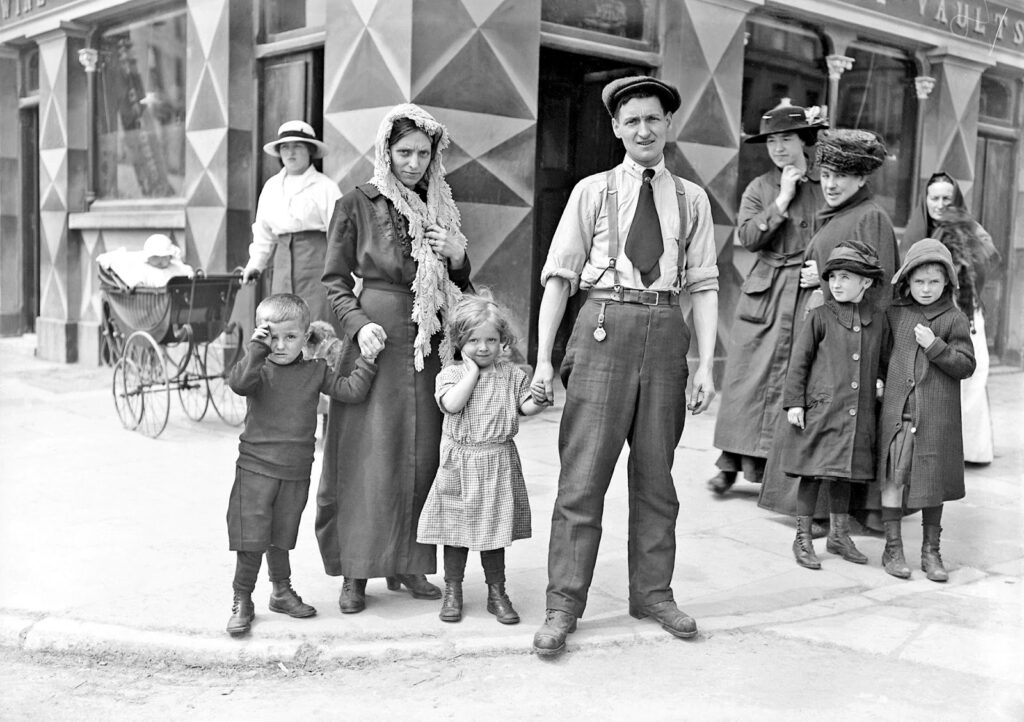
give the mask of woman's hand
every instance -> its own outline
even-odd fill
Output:
[[[782,169],[780,177],[780,191],[776,201],[777,206],[781,212],[785,213],[789,205],[795,196],[798,183],[804,176],[804,171],[793,165],[787,165]]]
[[[357,333],[356,338],[362,356],[375,358],[383,350],[387,336],[385,331],[380,325],[371,322],[361,327]]]
[[[246,266],[242,272],[242,284],[248,284],[257,280],[261,274],[260,269],[253,266]]]
[[[805,288],[819,287],[820,280],[816,261],[812,260],[807,260],[801,269],[800,274],[800,287]]]
[[[456,231],[448,231],[435,224],[432,224],[426,228],[425,237],[434,252],[440,256],[448,259],[453,268],[461,268],[464,263],[466,251],[466,239],[462,234]]]

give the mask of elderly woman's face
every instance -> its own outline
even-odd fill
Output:
[[[821,166],[820,181],[826,204],[832,207],[837,207],[852,197],[866,181],[866,177],[864,176],[841,173],[827,166]]]
[[[308,143],[301,142],[289,142],[281,143],[278,147],[278,151],[282,162],[285,169],[288,174],[300,175],[307,170],[311,162],[311,157]]]
[[[954,197],[954,185],[944,180],[938,180],[927,187],[926,198],[926,206],[928,214],[933,220],[941,221],[946,210],[953,205]]]
[[[392,144],[389,149],[392,172],[407,188],[414,188],[420,181],[426,172],[431,160],[432,146],[429,136],[424,131],[414,131],[404,136]]]

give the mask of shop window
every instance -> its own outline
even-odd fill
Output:
[[[98,198],[130,200],[181,196],[184,171],[186,16],[184,9],[141,18],[133,22],[112,27],[101,32],[98,45],[96,121],[96,185]]]
[[[326,0],[264,0],[262,16],[263,25],[262,32],[265,43],[280,40],[297,31],[303,32],[324,27],[326,23]]]
[[[853,67],[842,75],[839,83],[838,106],[833,114],[832,127],[870,130],[882,137],[886,145],[888,156],[886,163],[870,177],[869,182],[876,201],[888,212],[895,226],[905,226],[912,202],[910,195],[917,133],[917,104],[913,79],[916,73],[913,63],[899,52],[873,46],[850,46],[846,54],[854,59]]]
[[[652,47],[657,0],[542,0],[541,19],[547,30],[563,35],[594,39],[607,43],[612,38],[620,40],[616,44],[632,47],[640,45]]]
[[[792,104],[806,107],[822,105],[827,102],[827,74],[824,45],[821,39],[812,29],[770,18],[754,18],[747,22],[741,114],[742,131],[746,134],[753,135],[759,133],[760,119],[764,112],[776,106],[786,97]],[[742,193],[750,181],[774,167],[763,145],[741,143],[739,156],[738,195]]]
[[[39,94],[39,52],[37,47],[33,47],[22,55],[21,61],[20,96],[25,97],[33,96]]]
[[[983,74],[981,81],[979,108],[980,120],[1001,125],[1013,125],[1015,101],[1014,87],[1011,81]]]

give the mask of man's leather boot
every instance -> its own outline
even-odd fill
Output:
[[[454,581],[456,582],[446,582],[441,609],[439,615],[440,621],[451,622],[458,622],[462,619],[463,597],[462,582]]]
[[[506,592],[504,582],[501,583],[491,583],[487,584],[488,590],[487,607],[487,611],[496,616],[498,622],[510,625],[520,623],[520,617],[514,608]]]
[[[792,548],[796,562],[801,566],[809,569],[820,570],[821,566],[814,549],[811,534],[811,516],[798,516],[796,536]]]
[[[269,603],[269,609],[274,612],[283,613],[295,618],[304,618],[316,615],[316,609],[312,606],[303,602],[300,596],[292,589],[289,578],[276,582],[272,582],[273,588]]]
[[[565,641],[568,634],[577,630],[577,620],[576,616],[560,610],[547,609],[545,622],[535,634],[533,641],[533,651],[541,657],[555,657],[564,652],[566,645]]]
[[[946,582],[948,578],[948,573],[944,566],[940,553],[940,538],[941,528],[937,525],[930,525],[922,524],[923,536],[921,555],[921,567],[929,580],[937,582]]]
[[[884,521],[885,545],[882,556],[882,565],[886,572],[898,578],[907,579],[911,577],[911,571],[905,559],[901,531],[902,520]]]
[[[365,589],[367,580],[345,577],[343,583],[341,592],[339,598],[339,608],[342,613],[349,614],[361,612],[365,609]]]
[[[696,623],[694,619],[679,609],[674,601],[668,600],[661,602],[655,603],[644,606],[630,606],[629,612],[634,618],[641,619],[651,617],[660,622],[663,629],[676,637],[687,639],[695,637],[698,632]]]
[[[232,614],[227,625],[226,631],[232,636],[240,636],[250,631],[251,625],[255,615],[254,610],[254,606],[250,593],[235,592],[233,597]]]
[[[830,553],[838,555],[850,562],[860,564],[867,564],[868,558],[857,549],[849,533],[849,514],[830,514],[830,526],[825,549]]]

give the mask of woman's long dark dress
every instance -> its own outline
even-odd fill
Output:
[[[436,547],[416,543],[417,521],[438,467],[442,417],[433,396],[435,378],[440,368],[437,334],[422,371],[414,370],[413,343],[417,329],[411,318],[413,298],[410,288],[418,265],[408,254],[406,229],[388,200],[369,183],[344,196],[337,204],[328,234],[328,251],[323,279],[330,302],[350,343],[342,361],[343,373],[359,352],[354,340],[358,330],[371,321],[382,326],[387,335],[385,349],[377,358],[378,372],[367,401],[359,405],[331,403],[321,479],[317,497],[316,534],[327,575],[363,578],[436,572]],[[469,286],[469,258],[460,270],[448,269],[451,280],[464,290]],[[365,281],[362,294],[355,297],[353,273]]]

